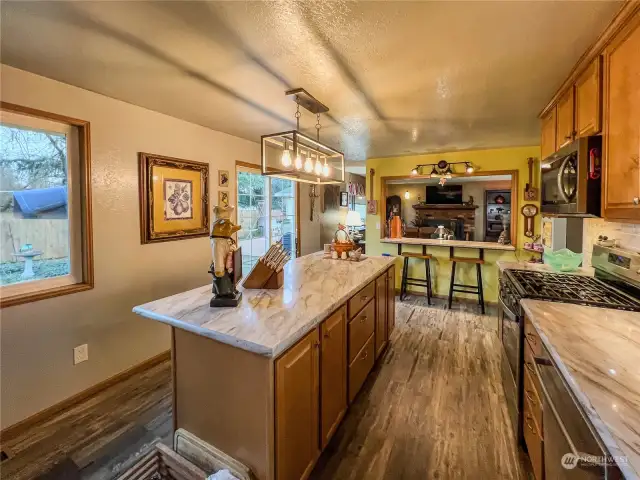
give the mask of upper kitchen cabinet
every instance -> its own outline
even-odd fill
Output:
[[[554,153],[556,150],[556,108],[554,107],[548,111],[546,115],[542,117],[541,134],[541,155],[543,159]]]
[[[626,221],[640,221],[640,33],[640,14],[636,14],[633,18],[614,38],[605,50],[604,67],[605,71],[604,112],[604,191],[603,195],[604,207],[603,215],[606,219]]]
[[[575,128],[578,137],[594,135],[600,132],[601,128],[602,77],[601,73],[602,57],[598,56],[580,76],[576,82],[575,87]]]
[[[559,149],[573,141],[575,135],[574,126],[574,90],[572,86],[559,98],[556,109],[557,111],[556,149]]]

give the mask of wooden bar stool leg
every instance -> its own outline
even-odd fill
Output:
[[[408,268],[408,257],[404,257],[403,269],[402,276],[401,286],[400,299],[402,301],[406,295],[407,284]]]
[[[455,279],[456,267],[456,261],[452,262],[452,267],[450,283],[450,287],[448,301],[448,308],[451,309],[452,303]]]
[[[478,291],[479,301],[481,309],[481,312],[484,316],[485,312],[485,309],[483,293],[482,277],[481,270],[481,264],[476,264],[477,276]]]
[[[426,278],[427,284],[427,304],[429,305],[433,304],[431,302],[432,291],[431,284],[430,263],[430,259],[426,258],[425,261]]]

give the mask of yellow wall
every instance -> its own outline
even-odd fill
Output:
[[[467,161],[472,162],[477,172],[487,172],[501,170],[518,170],[518,210],[526,203],[538,203],[524,201],[524,189],[528,179],[528,166],[527,159],[531,157],[540,158],[540,148],[536,146],[456,152],[368,159],[366,163],[367,173],[371,167],[375,169],[373,196],[381,206],[381,177],[390,176],[409,175],[412,168],[418,164],[433,163],[443,159],[449,162]],[[517,219],[517,252],[504,252],[485,250],[485,263],[483,267],[483,283],[486,302],[496,302],[498,293],[498,270],[495,264],[498,260],[527,260],[532,254],[522,250],[524,242],[528,240],[524,235],[524,219],[519,211],[513,213],[513,220]],[[427,247],[427,252],[434,256],[432,268],[435,294],[443,296],[448,294],[451,265],[448,259],[450,249],[442,247]],[[367,227],[366,246],[368,254],[377,255],[386,253],[397,256],[397,245],[380,243],[380,230],[376,228],[380,220],[379,215],[367,215],[366,225]],[[458,264],[455,283],[475,284],[475,265]],[[424,266],[412,259],[409,275],[424,279]],[[477,256],[477,250],[456,249],[456,256]],[[401,262],[398,259],[396,271],[396,288],[400,288]],[[421,252],[421,246],[403,246],[403,251]],[[536,233],[540,231],[540,218],[538,214],[535,227]],[[370,177],[367,174],[367,193],[371,192]],[[534,184],[539,186],[539,180],[534,180]],[[379,228],[383,229],[384,225],[380,223]]]

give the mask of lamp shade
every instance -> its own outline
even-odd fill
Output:
[[[347,214],[345,222],[346,226],[353,227],[357,227],[362,225],[362,220],[359,212],[353,210],[349,210]]]

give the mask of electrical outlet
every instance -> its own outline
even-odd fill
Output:
[[[73,356],[74,365],[87,361],[89,356],[88,351],[88,344],[83,344],[78,346],[73,349],[73,353],[74,357]]]
[[[376,229],[379,230],[380,230],[380,222],[378,222],[380,221],[376,222]]]

